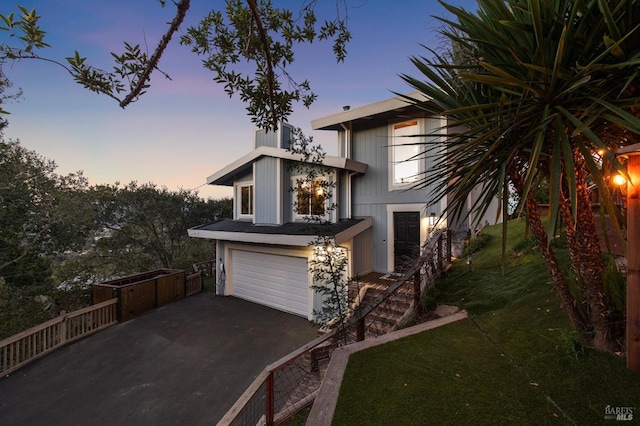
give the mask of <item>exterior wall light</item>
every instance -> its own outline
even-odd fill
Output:
[[[612,183],[615,185],[620,187],[627,184],[627,179],[623,176],[620,174],[615,174],[612,178]]]

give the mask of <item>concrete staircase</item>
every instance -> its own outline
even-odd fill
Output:
[[[366,329],[365,334],[365,339],[376,337],[387,333],[394,330],[402,318],[410,308],[412,303],[413,297],[410,291],[402,289],[393,294],[376,309],[368,315],[365,320]],[[374,284],[366,284],[367,290],[359,306],[365,308],[373,303],[389,286],[385,284],[376,283]],[[353,340],[355,342],[355,333],[351,333]]]

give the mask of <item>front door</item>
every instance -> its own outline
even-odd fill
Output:
[[[420,253],[420,212],[394,212],[393,216],[394,226],[394,272],[403,272],[410,268],[414,260],[418,258]]]

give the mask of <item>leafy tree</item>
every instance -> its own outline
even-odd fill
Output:
[[[332,169],[324,165],[325,153],[321,146],[313,144],[313,138],[305,136],[300,129],[294,129],[288,150],[298,156],[298,161],[290,163],[290,169],[301,175],[291,190],[295,195],[294,209],[298,214],[305,215],[305,219],[316,235],[309,245],[313,247],[313,254],[309,264],[314,283],[312,287],[323,299],[322,309],[314,311],[315,320],[320,324],[341,330],[345,345],[347,340],[345,325],[347,319],[352,312],[348,302],[348,288],[350,280],[347,274],[348,259],[346,250],[336,245],[330,229],[331,222],[327,218],[338,206],[330,202],[336,183],[331,177]]]
[[[446,128],[447,150],[428,152],[436,158],[436,166],[422,183],[438,185],[433,198],[450,197],[449,210],[452,215],[466,215],[464,200],[475,185],[484,184],[484,196],[473,209],[482,212],[496,195],[503,199],[505,215],[508,189],[513,186],[521,200],[531,229],[538,242],[562,304],[582,341],[602,350],[615,351],[621,348],[623,324],[622,314],[608,296],[604,285],[605,263],[600,251],[591,202],[591,187],[598,187],[602,209],[619,227],[621,214],[612,201],[604,169],[624,170],[614,154],[619,147],[638,142],[640,133],[638,63],[640,52],[640,0],[573,0],[539,1],[511,0],[501,1],[479,0],[477,14],[440,2],[456,18],[452,20],[441,19],[444,25],[442,34],[452,47],[447,53],[429,50],[432,57],[412,58],[421,77],[402,76],[409,84],[427,96],[429,101],[409,100],[429,112],[447,116],[453,124]],[[564,275],[549,241],[554,235],[558,216],[563,219],[571,262],[569,277]],[[543,226],[535,198],[537,184],[547,179],[550,210],[549,227]]]
[[[108,264],[114,274],[132,273],[157,268],[179,268],[190,269],[193,262],[213,257],[215,248],[211,243],[189,238],[186,230],[194,226],[232,216],[232,203],[230,199],[203,201],[195,191],[186,190],[170,191],[166,187],[159,188],[151,183],[139,185],[134,181],[126,185],[98,185],[91,188],[94,208],[96,212],[96,221],[104,232],[103,238],[98,239],[96,248],[102,261]]]
[[[198,25],[187,29],[179,43],[190,47],[193,52],[203,56],[203,65],[214,73],[214,81],[223,84],[229,96],[236,94],[247,104],[247,111],[257,125],[267,129],[275,129],[280,121],[285,121],[291,112],[293,102],[301,102],[308,107],[316,98],[307,79],[299,82],[288,73],[287,68],[295,60],[295,46],[319,40],[333,40],[333,50],[337,60],[342,62],[346,55],[346,45],[351,36],[347,28],[346,2],[336,1],[336,17],[319,23],[315,11],[317,0],[303,1],[299,10],[277,7],[269,0],[225,0],[223,9],[210,11]],[[92,91],[106,95],[116,100],[122,108],[135,101],[150,87],[150,76],[155,70],[170,77],[158,68],[161,57],[187,15],[192,0],[177,0],[171,3],[176,7],[175,16],[150,56],[137,44],[124,42],[124,53],[112,53],[115,63],[112,71],[105,71],[87,64],[86,59],[77,51],[63,62],[42,56],[37,52],[49,46],[45,40],[46,33],[39,25],[39,17],[35,11],[18,6],[19,16],[0,14],[0,30],[7,32],[14,43],[0,42],[0,66],[7,60],[38,59],[53,62],[65,68],[77,82]],[[166,0],[158,0],[161,6],[165,6]]]
[[[60,309],[68,309],[70,300],[64,301],[60,298],[69,299],[68,293],[56,291],[52,275],[55,268],[54,261],[59,254],[67,250],[81,250],[92,231],[93,217],[91,209],[85,198],[87,183],[81,173],[60,176],[55,173],[56,164],[21,146],[18,141],[5,141],[0,138],[0,338],[6,337],[51,318]]]
[[[48,283],[50,276],[50,255],[70,249],[79,249],[84,245],[92,229],[92,215],[82,196],[87,187],[87,182],[81,172],[64,176],[55,175],[56,164],[21,146],[18,141],[0,141],[0,274],[10,286],[25,286]]]
[[[21,97],[22,93],[19,89],[16,93],[7,93],[7,89],[12,88],[12,83],[5,75],[2,68],[2,61],[0,61],[0,136],[3,130],[8,124],[5,116],[10,113],[3,108],[3,104],[4,104],[10,101],[16,101]]]

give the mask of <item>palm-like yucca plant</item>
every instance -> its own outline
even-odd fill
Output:
[[[442,3],[456,20],[443,20],[443,36],[451,42],[451,51],[441,54],[429,49],[432,58],[421,57],[412,59],[422,77],[401,76],[412,86],[427,96],[428,101],[406,98],[427,111],[448,116],[446,150],[429,152],[436,158],[434,169],[425,174],[422,185],[435,185],[434,200],[447,195],[452,216],[467,215],[465,199],[478,184],[484,185],[484,195],[472,209],[482,213],[496,196],[503,200],[505,220],[509,189],[514,189],[521,198],[531,228],[540,246],[563,306],[583,341],[603,350],[613,351],[621,348],[621,313],[607,300],[603,284],[604,265],[591,204],[591,187],[598,187],[603,214],[609,215],[616,227],[620,229],[621,215],[611,197],[605,170],[625,171],[614,155],[619,147],[640,141],[640,87],[640,0],[479,0],[476,14]],[[562,273],[549,242],[559,217],[563,218],[571,260],[571,273],[569,279]],[[542,225],[534,196],[535,188],[541,178],[549,181],[549,229]]]

